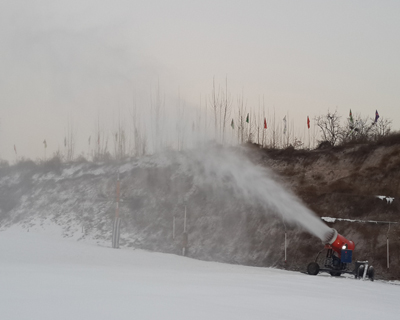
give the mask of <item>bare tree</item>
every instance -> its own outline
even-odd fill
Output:
[[[228,92],[228,81],[226,77],[225,97],[225,100],[223,106],[224,111],[223,112],[222,131],[222,142],[226,141],[225,140],[225,133],[227,120],[231,113],[231,105],[232,103],[230,94]]]
[[[391,131],[391,128],[392,120],[390,120],[383,118],[379,118],[376,123],[374,120],[373,120],[371,132],[375,139],[376,139],[379,137],[388,135]]]
[[[121,119],[121,115],[119,111],[118,118],[118,122],[116,130],[113,132],[114,142],[114,155],[115,159],[119,161],[123,160],[127,156],[126,151],[126,133],[124,123]]]
[[[340,121],[341,117],[338,114],[337,109],[333,113],[328,110],[328,113],[325,115],[321,115],[314,118],[316,125],[320,128],[322,139],[320,142],[325,142],[325,141],[329,142],[332,146],[336,144],[341,138],[343,133],[343,129],[341,128]]]
[[[219,122],[222,118],[222,104],[220,100],[220,90],[217,91],[215,85],[215,76],[213,79],[213,85],[211,101],[211,107],[214,113],[214,124],[215,128],[214,129],[215,139],[218,140],[219,133],[220,131],[218,127]],[[221,125],[220,123],[220,127],[221,129]],[[219,112],[219,117],[218,115]]]
[[[368,140],[369,138],[371,126],[368,117],[362,117],[360,114],[350,117],[348,120],[347,126],[343,129],[341,137],[341,142],[344,143],[354,140],[360,141],[363,140]]]
[[[75,151],[76,145],[76,129],[74,129],[73,121],[69,120],[68,122],[66,135],[64,139],[64,145],[66,149],[66,161],[70,161],[74,160]]]
[[[155,95],[151,94],[150,101],[151,117],[155,119],[150,123],[155,125],[155,130],[152,130],[153,140],[153,144],[154,152],[158,152],[163,144],[163,135],[159,133],[162,132],[161,127],[160,116],[165,108],[165,94],[164,97],[161,93],[159,80],[158,79]]]
[[[146,154],[147,143],[146,136],[142,128],[143,123],[144,122],[140,121],[140,116],[137,109],[136,104],[137,103],[134,103],[131,114],[131,116],[133,127],[133,137],[132,139],[133,141],[131,149],[131,153],[135,156],[140,156]]]

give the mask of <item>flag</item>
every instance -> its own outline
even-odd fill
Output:
[[[246,122],[249,123],[249,113],[248,113],[246,118]]]
[[[47,148],[47,144],[46,140],[43,141],[44,147],[45,148]]]
[[[349,117],[351,124],[355,123],[354,122],[351,109],[350,110]]]
[[[310,127],[310,123],[309,116],[307,116],[307,122],[308,130]]]
[[[377,110],[376,111],[374,124],[375,123],[377,122],[379,118],[379,114]]]
[[[17,153],[16,145],[14,143],[14,149],[16,155]]]
[[[232,129],[234,129],[234,120],[232,118],[231,125]]]
[[[266,118],[264,118],[264,129],[267,129],[267,125]]]
[[[284,128],[283,133],[286,134],[286,115],[283,119],[284,123]]]

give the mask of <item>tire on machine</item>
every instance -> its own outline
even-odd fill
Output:
[[[367,270],[367,274],[368,278],[372,281],[374,281],[374,276],[375,272],[373,267],[371,266],[369,266]]]
[[[318,264],[319,263],[313,262],[311,262],[307,267],[307,273],[310,275],[317,275],[319,272],[320,268]]]
[[[363,279],[363,276],[365,267],[364,265],[360,265],[357,271],[356,270],[357,276],[359,279]]]

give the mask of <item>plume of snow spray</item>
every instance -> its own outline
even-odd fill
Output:
[[[264,167],[251,162],[249,158],[240,153],[222,147],[220,148],[210,148],[206,151],[203,149],[199,150],[194,153],[194,159],[201,164],[203,171],[196,176],[197,181],[202,180],[207,183],[220,184],[224,184],[228,183],[235,191],[231,196],[239,196],[250,203],[259,205],[264,208],[266,213],[271,212],[281,215],[285,221],[301,226],[307,231],[325,241],[328,234],[331,234],[331,228],[324,224],[319,217],[302,203],[290,190],[286,189],[278,182],[276,177],[271,171]],[[245,149],[242,151],[249,152],[249,150]]]

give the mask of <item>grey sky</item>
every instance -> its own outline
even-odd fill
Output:
[[[85,141],[93,133],[98,113],[110,131],[118,109],[127,115],[134,96],[137,105],[143,109],[149,108],[150,93],[159,82],[162,90],[167,96],[166,107],[174,103],[178,94],[186,104],[195,106],[210,97],[214,75],[218,84],[224,85],[226,76],[234,104],[237,97],[243,93],[248,109],[257,108],[263,98],[270,114],[275,107],[277,120],[288,114],[300,129],[308,116],[313,117],[336,107],[343,118],[347,117],[350,107],[354,113],[372,117],[377,108],[382,117],[391,118],[396,131],[400,126],[400,99],[398,91],[400,84],[400,1],[125,1],[15,1],[1,0],[0,5],[0,96],[0,158],[15,160],[13,145],[17,146],[19,156],[38,158],[43,157],[43,138],[48,140],[48,156],[62,145],[68,121],[73,121],[79,139]],[[85,142],[81,142],[77,151],[84,150]]]

